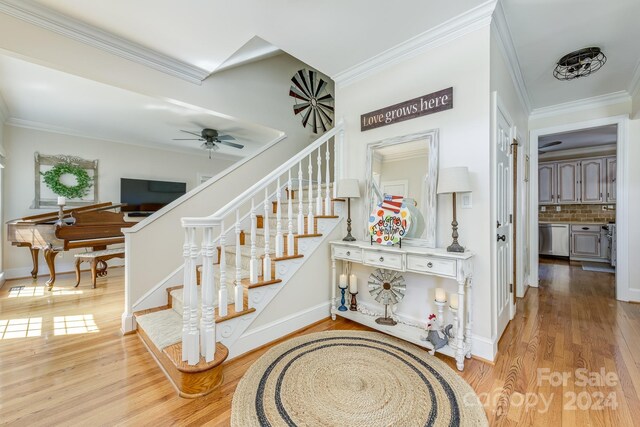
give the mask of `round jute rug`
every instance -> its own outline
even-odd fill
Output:
[[[253,364],[239,383],[233,397],[231,423],[235,427],[262,426],[348,426],[352,427],[389,426],[488,426],[485,413],[473,389],[443,362],[417,347],[395,338],[380,333],[357,331],[330,331],[301,336],[287,341],[271,349]]]

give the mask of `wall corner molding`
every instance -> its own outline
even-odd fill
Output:
[[[0,92],[0,125],[4,124],[6,122],[10,119],[10,114],[7,103],[6,102],[3,97],[2,92]],[[0,128],[0,133],[2,130],[0,126]]]
[[[619,91],[611,93],[577,100],[544,107],[533,109],[529,117],[530,122],[532,120],[560,115],[573,113],[579,111],[627,102],[631,102],[631,95],[626,91]]]
[[[512,79],[521,103],[527,115],[531,113],[532,109],[529,94],[525,84],[517,54],[504,10],[500,1],[498,2],[494,11],[491,25],[497,36],[498,44],[507,62],[509,73]]]
[[[473,32],[490,24],[492,14],[496,6],[497,0],[488,0],[480,5],[424,32],[385,51],[332,76],[337,87],[345,87],[398,63],[416,56],[430,49],[443,45],[460,37]]]
[[[15,0],[0,0],[0,12],[53,32],[57,33],[83,43],[162,72],[198,85],[210,75],[208,71],[168,56],[100,29],[93,27],[82,22],[64,15],[34,2]]]

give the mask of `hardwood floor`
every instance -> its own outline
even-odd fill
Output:
[[[0,423],[21,426],[83,425],[228,425],[233,391],[247,368],[268,349],[263,348],[229,362],[224,371],[225,378],[220,389],[201,399],[180,399],[136,335],[122,336],[119,330],[123,299],[123,269],[110,269],[107,280],[99,279],[97,289],[91,289],[88,273],[83,273],[81,286],[75,289],[73,275],[60,275],[52,294],[42,290],[46,278],[39,279],[37,288],[30,279],[8,281],[0,291]],[[475,360],[469,361],[462,375],[478,393],[492,425],[575,426],[633,426],[640,417],[640,305],[615,302],[613,275],[585,271],[565,263],[552,261],[541,263],[542,282],[539,289],[531,288],[524,299],[518,301],[518,314],[508,327],[499,345],[499,358],[494,366]],[[583,367],[589,372],[611,372],[620,380],[609,386],[590,385],[581,387],[575,371]],[[343,319],[338,321],[325,320],[299,333],[339,329],[367,329]],[[540,372],[550,374],[557,372],[570,375],[565,385],[554,386]],[[615,397],[617,408],[605,407],[606,396]],[[26,286],[19,294],[8,289],[21,285]],[[443,356],[443,360],[455,369],[454,360]]]

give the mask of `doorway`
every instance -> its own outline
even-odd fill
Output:
[[[628,300],[626,291],[628,285],[627,254],[619,249],[625,246],[627,224],[626,211],[627,190],[624,185],[626,166],[626,117],[613,117],[531,131],[531,168],[532,188],[530,199],[533,213],[530,225],[531,241],[531,284],[537,285],[540,270],[548,267],[547,263],[565,263],[570,267],[605,275],[603,279],[614,275],[612,295],[621,300]]]

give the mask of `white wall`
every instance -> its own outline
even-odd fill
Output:
[[[492,290],[490,244],[491,240],[490,215],[490,163],[489,150],[490,102],[489,25],[439,47],[431,49],[419,55],[344,87],[337,87],[337,117],[344,118],[346,124],[345,145],[345,176],[365,180],[366,144],[379,140],[436,128],[440,130],[440,168],[456,166],[469,166],[473,188],[473,208],[458,210],[460,242],[476,253],[473,287],[474,307],[486,307],[484,310],[475,309],[473,331],[474,337],[490,343],[492,339]],[[364,132],[360,132],[360,115],[367,112],[433,92],[452,86],[454,93],[454,105],[453,109]],[[408,287],[417,298],[407,298],[398,305],[398,312],[424,321],[428,314],[435,311],[431,304],[435,287],[445,285],[451,291],[456,287],[453,281],[407,274]],[[437,244],[442,247],[450,243],[452,210],[451,196],[438,196]],[[363,224],[368,213],[363,211],[363,202],[360,198],[352,207],[355,237],[363,239]],[[370,269],[354,269],[362,286],[362,294],[366,294],[366,281]],[[482,350],[477,344],[473,350],[484,358],[493,359],[493,350]]]
[[[227,160],[209,159],[204,151],[201,156],[90,139],[10,126],[5,126],[5,144],[7,155],[7,165],[5,170],[4,203],[6,207],[2,223],[12,219],[54,210],[52,207],[38,210],[29,208],[35,198],[34,181],[34,153],[75,155],[87,159],[99,159],[99,185],[98,189],[100,201],[110,201],[116,203],[120,202],[120,177],[187,182],[187,191],[197,186],[197,173],[214,174],[230,166],[233,162]],[[28,276],[31,269],[31,258],[27,249],[12,247],[3,239],[5,257],[4,262],[7,278],[22,277]],[[69,271],[73,260],[73,251],[59,254],[56,260],[57,271]],[[48,273],[45,262],[40,262],[40,274]]]

